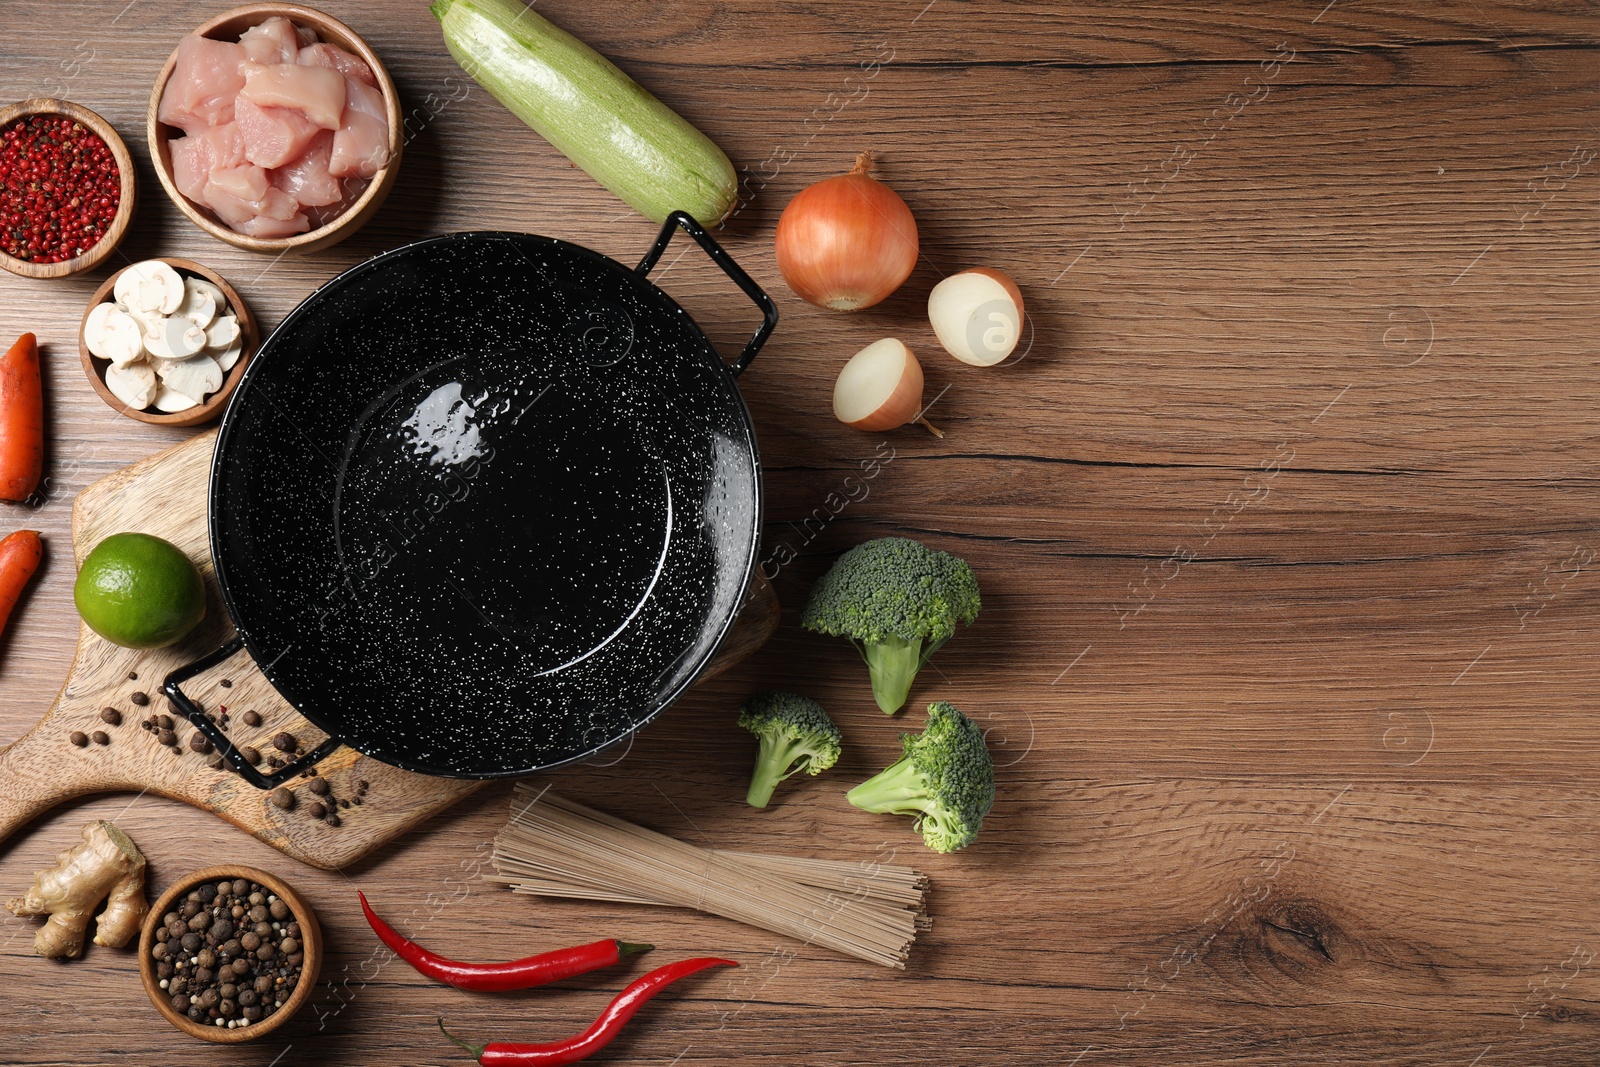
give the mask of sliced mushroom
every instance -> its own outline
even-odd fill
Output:
[[[131,265],[118,278],[113,287],[113,293],[117,300],[128,308],[154,314],[169,315],[175,312],[184,300],[185,290],[183,280],[172,267],[158,260],[147,260]]]
[[[111,303],[101,303],[90,311],[83,328],[84,342],[93,355],[110,360],[119,366],[131,363],[143,355],[141,329],[137,321]]]
[[[225,311],[229,306],[228,301],[221,288],[203,278],[185,276],[184,281],[186,292],[195,291],[209,293],[219,312]]]
[[[153,359],[152,365],[165,386],[197,402],[202,402],[208,394],[216,392],[221,387],[224,375],[216,361],[208,356],[203,355],[181,360]]]
[[[208,348],[207,354],[216,360],[221,370],[225,373],[230,372],[242,355],[242,340],[236,339],[233,344],[220,351],[216,351]]]
[[[207,337],[205,329],[179,315],[168,318],[163,332],[167,348],[178,358],[186,358],[198,354],[206,347]]]
[[[207,341],[205,346],[213,349],[225,349],[236,341],[240,335],[240,330],[236,317],[230,313],[219,316],[206,330]]]
[[[159,385],[153,401],[155,408],[164,413],[178,413],[197,406],[197,402],[191,398],[171,388],[163,383]]]
[[[160,385],[155,371],[149,364],[141,362],[123,366],[114,364],[107,368],[105,376],[106,385],[113,395],[131,410],[142,410],[150,406],[158,391]]]
[[[213,294],[214,286],[194,278],[184,278],[185,297],[177,313],[194,325],[203,329],[211,324],[218,312],[219,303]]]

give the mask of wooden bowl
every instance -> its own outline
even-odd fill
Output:
[[[244,31],[276,15],[316,30],[320,40],[340,47],[362,59],[373,71],[385,101],[389,132],[389,152],[386,164],[371,178],[362,196],[334,221],[314,230],[284,238],[261,238],[238,233],[180,193],[173,178],[169,138],[177,131],[158,120],[159,103],[175,66],[176,48],[163,67],[152,90],[147,117],[147,138],[157,175],[168,196],[191,221],[214,237],[242,249],[275,255],[310,253],[330,246],[352,235],[378,211],[397,178],[404,140],[402,118],[396,87],[377,54],[344,23],[320,11],[296,4],[258,3],[236,8],[209,20],[193,31],[203,37],[235,41]]]
[[[266,1036],[293,1017],[309,998],[316,987],[323,956],[323,935],[314,912],[303,898],[284,882],[265,872],[254,868],[217,866],[197,871],[170,887],[152,907],[142,929],[139,945],[139,965],[141,978],[147,993],[160,1014],[176,1028],[198,1039],[223,1044],[239,1044]],[[231,1029],[194,1022],[173,1008],[168,994],[160,988],[151,953],[162,917],[177,906],[182,897],[200,884],[241,878],[264,886],[288,905],[301,928],[304,957],[300,979],[288,1001],[271,1017],[245,1027]]]
[[[95,306],[111,298],[115,282],[129,267],[117,271],[99,287],[86,307],[79,329],[80,357],[84,371],[102,400],[119,413],[135,420],[158,425],[185,427],[202,425],[219,417],[244,374],[247,365],[259,346],[258,327],[253,315],[236,290],[220,275],[198,263],[186,259],[154,256],[182,274],[191,274],[209,281],[222,291],[238,320],[241,334],[241,355],[228,373],[221,388],[195,407],[175,413],[131,409],[112,393],[105,382],[105,371],[110,362],[93,355],[84,340],[83,331],[89,314]]]
[[[120,181],[120,197],[118,209],[107,232],[96,245],[75,258],[54,263],[38,264],[18,259],[0,250],[0,267],[20,276],[41,279],[65,277],[91,269],[107,258],[121,241],[131,221],[136,205],[137,192],[134,162],[125,144],[110,123],[91,110],[67,101],[51,98],[35,98],[0,109],[0,129],[17,119],[34,114],[54,114],[70,118],[89,128],[107,144],[118,166]]]

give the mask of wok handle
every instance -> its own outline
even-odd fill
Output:
[[[168,674],[163,682],[162,691],[182,713],[217,749],[219,753],[247,782],[261,790],[276,788],[333,753],[343,743],[338,737],[330,737],[311,752],[291,762],[275,773],[264,775],[243,758],[234,744],[208,714],[180,689],[182,683],[214,667],[243,649],[244,643],[241,637],[236,636],[207,655]]]
[[[715,263],[729,276],[763,313],[763,320],[730,368],[736,377],[750,365],[777,325],[778,313],[775,303],[690,214],[680,210],[669,215],[656,239],[635,269],[640,276],[647,276],[667,248],[675,232],[680,229],[689,234]]]

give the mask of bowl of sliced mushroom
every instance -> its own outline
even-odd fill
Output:
[[[85,313],[80,330],[80,352],[84,370],[102,399],[121,414],[146,423],[193,427],[216,419],[221,413],[259,343],[256,322],[238,294],[221,276],[195,262],[174,257],[139,261],[118,271],[97,290]]]

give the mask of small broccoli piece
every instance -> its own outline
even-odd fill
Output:
[[[915,815],[916,825],[929,848],[942,853],[954,852],[974,842],[995,799],[993,764],[982,731],[954,705],[943,702],[929,705],[927,722],[921,734],[901,733],[905,756],[876,776],[848,791],[848,802],[869,812]]]
[[[778,783],[803,769],[813,776],[834,766],[841,754],[842,735],[838,727],[815,700],[789,692],[772,692],[754,695],[742,705],[738,724],[759,738],[760,747],[746,801],[757,809],[766,807]]]
[[[892,715],[905,705],[916,673],[953,634],[957,622],[972,624],[981,608],[978,587],[973,571],[964,560],[905,538],[883,538],[863,543],[845,552],[813,588],[801,618],[803,628],[852,640],[868,665],[875,698],[882,711]]]

